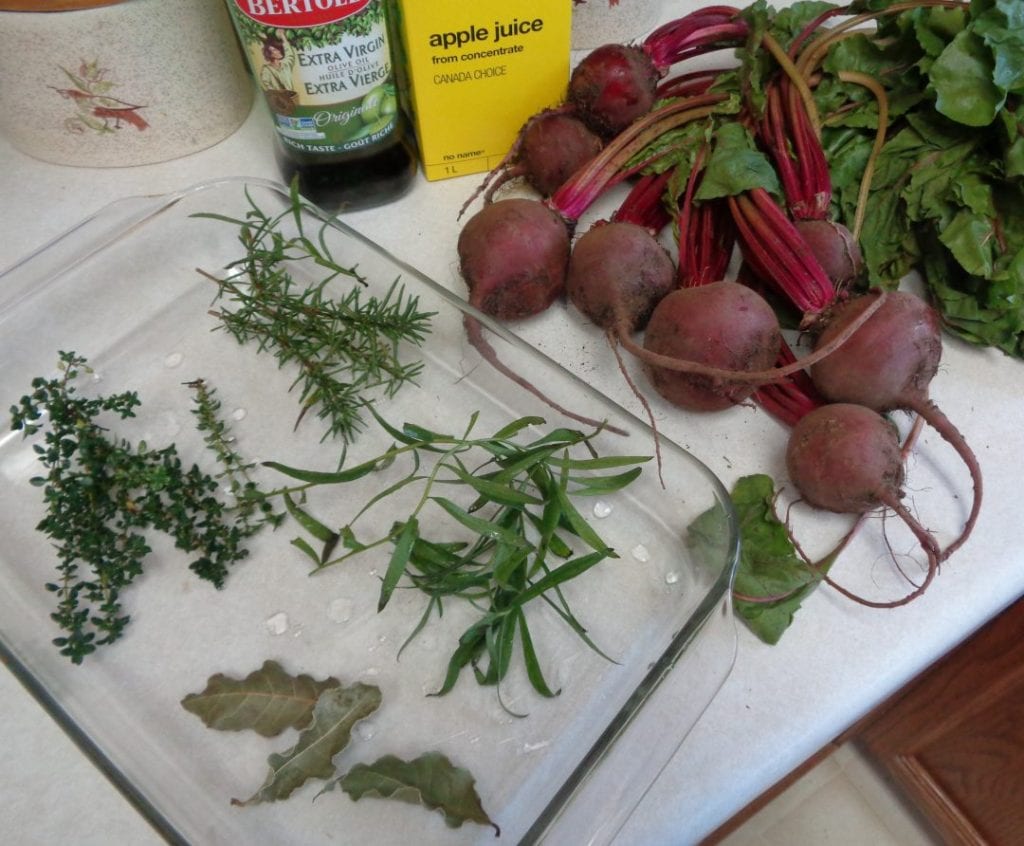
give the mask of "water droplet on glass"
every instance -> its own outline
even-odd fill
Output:
[[[669,571],[665,576],[665,582],[670,585],[676,584],[679,580],[679,574],[674,571]]]
[[[330,620],[337,623],[343,623],[348,622],[351,618],[353,610],[353,601],[347,598],[343,597],[332,601],[328,607],[327,611],[327,615]]]
[[[524,742],[520,750],[521,754],[528,754],[542,749],[550,745],[550,741],[541,741],[536,743],[532,743]]]
[[[609,503],[599,500],[593,505],[593,513],[596,518],[601,519],[608,517],[612,513],[613,508]]]
[[[367,721],[363,720],[356,723],[353,727],[352,732],[358,739],[365,740],[369,740],[376,734],[376,725],[371,721]]]
[[[638,544],[632,548],[631,553],[634,559],[642,563],[648,562],[651,558],[650,552],[646,546],[642,544]]]
[[[236,409],[231,413],[232,418],[236,421],[240,421],[244,419],[247,415],[247,410],[241,407]]]
[[[268,633],[279,636],[284,634],[288,629],[288,615],[284,612],[280,612],[271,616],[264,622],[264,626]]]
[[[363,673],[363,677],[377,677],[380,673],[380,668],[373,666],[366,669]]]
[[[181,364],[184,358],[183,353],[172,353],[165,358],[164,363],[167,368],[176,368]]]
[[[92,383],[98,383],[103,380],[103,376],[99,372],[93,371],[92,376]]]

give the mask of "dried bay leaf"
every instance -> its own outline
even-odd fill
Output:
[[[308,675],[291,676],[275,661],[267,660],[259,670],[253,672],[243,679],[233,679],[219,673],[211,676],[202,692],[187,695],[181,703],[184,708],[199,717],[210,728],[226,731],[252,730],[265,737],[273,737],[288,728],[302,729],[310,723],[315,705],[322,692],[340,686],[340,681],[331,677],[319,682]]]
[[[385,755],[372,764],[357,764],[337,781],[354,801],[366,796],[396,799],[441,811],[448,827],[456,828],[469,821],[493,827],[496,836],[500,834],[500,829],[485,812],[474,786],[476,781],[467,770],[454,766],[446,756],[438,752],[427,752],[408,763],[393,755]]]
[[[270,769],[266,780],[260,790],[247,800],[232,799],[232,805],[250,805],[286,799],[293,792],[311,778],[329,779],[336,772],[332,758],[349,744],[353,725],[377,709],[381,701],[381,690],[375,686],[357,683],[347,687],[336,687],[323,691],[315,704],[312,723],[301,733],[295,747],[282,754],[274,753],[267,758]]]

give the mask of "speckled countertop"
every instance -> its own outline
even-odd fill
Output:
[[[793,627],[775,647],[766,646],[740,627],[738,661],[725,685],[622,832],[621,842],[629,844],[685,844],[697,841],[1024,592],[1024,555],[1015,537],[1018,472],[1010,457],[1024,447],[1024,365],[996,353],[949,342],[932,394],[975,446],[985,475],[986,501],[975,534],[921,599],[902,609],[881,612],[859,607],[824,589],[807,600]],[[5,802],[5,832],[18,844],[145,844],[159,839],[6,672],[0,678],[0,792]],[[208,150],[162,164],[123,169],[80,169],[47,164],[18,153],[0,138],[0,269],[10,264],[108,202],[127,195],[161,193],[222,175],[276,177],[266,112],[258,105],[238,133]],[[394,206],[350,215],[349,223],[445,284],[458,285],[451,258],[457,227],[454,214],[477,177],[438,183],[418,182],[413,192]],[[717,427],[684,419],[660,420],[662,431],[696,453],[728,484],[749,472],[784,474],[780,456],[784,433],[754,409],[737,409]],[[910,471],[926,469],[964,490],[962,471],[937,437],[924,436]],[[592,379],[616,401],[629,406],[630,398],[617,378],[596,374]],[[557,360],[571,355],[553,342],[545,351]],[[962,512],[962,501],[945,514],[952,519]],[[929,491],[914,489],[913,495],[925,501]]]

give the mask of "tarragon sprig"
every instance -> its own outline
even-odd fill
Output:
[[[404,584],[427,595],[427,606],[406,642],[411,641],[450,597],[471,601],[481,616],[460,636],[438,694],[450,692],[464,668],[471,667],[479,683],[495,686],[506,676],[518,644],[530,683],[542,696],[556,695],[545,679],[528,623],[525,607],[536,600],[545,603],[588,645],[600,653],[566,600],[561,588],[605,559],[619,557],[575,506],[574,498],[610,494],[635,482],[649,456],[598,456],[593,443],[601,428],[588,433],[560,427],[523,444],[518,439],[529,427],[544,425],[543,418],[521,417],[487,436],[474,437],[478,416],[474,413],[462,434],[438,433],[410,423],[398,428],[374,414],[395,444],[373,459],[333,472],[307,470],[269,461],[267,465],[299,483],[268,493],[284,497],[289,511],[312,540],[300,536],[293,542],[312,559],[317,572],[375,548],[391,547],[389,562],[381,581],[378,610],[383,611],[394,591]],[[362,479],[401,460],[408,462],[408,473],[371,496],[345,525],[336,531],[313,516],[301,500],[313,488],[346,484]],[[365,537],[360,527],[362,518],[377,506],[389,508],[392,495],[412,486],[421,491],[414,507],[383,536]],[[449,497],[441,494],[442,487],[454,491]]]
[[[402,343],[420,346],[429,332],[432,314],[419,309],[418,298],[407,294],[396,278],[382,297],[364,296],[366,281],[355,266],[345,266],[334,259],[327,242],[330,223],[324,223],[313,238],[307,234],[303,218],[306,208],[293,185],[290,208],[271,217],[249,196],[250,207],[242,219],[216,214],[195,215],[237,225],[245,256],[229,264],[223,278],[199,270],[218,285],[216,298],[225,304],[211,311],[222,327],[241,344],[255,344],[260,351],[272,351],[280,365],[295,365],[299,371],[293,386],[299,386],[301,409],[296,425],[310,408],[329,424],[323,438],[338,436],[349,442],[365,427],[364,408],[378,395],[392,397],[404,384],[415,383],[422,370],[422,361],[402,362],[400,354]],[[296,279],[291,270],[300,264],[313,265],[320,279],[312,285]],[[342,278],[354,285],[335,299],[329,287]],[[292,236],[284,233],[286,225],[296,230]]]

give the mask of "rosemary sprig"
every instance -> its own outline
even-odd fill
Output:
[[[279,519],[261,503],[241,523],[233,520],[233,510],[217,498],[218,481],[194,465],[185,469],[174,445],[158,449],[112,437],[96,418],[107,413],[124,420],[134,417],[140,401],[135,392],[89,398],[79,395],[74,383],[82,371],[88,372],[86,360],[72,352],[59,352],[59,378],[34,378],[31,392],[10,409],[13,430],[28,438],[46,428],[42,444],[32,445],[47,474],[32,478],[32,484],[42,488],[48,514],[35,527],[56,542],[59,578],[45,586],[57,599],[57,610],[50,615],[64,633],[53,640],[60,652],[77,664],[98,647],[118,640],[131,618],[122,612],[119,593],[142,573],[144,559],[151,549],[144,532],[153,528],[171,535],[177,548],[198,554],[189,567],[201,578],[221,588],[231,565],[248,554],[242,543],[266,523]],[[203,416],[213,412],[200,401]],[[242,486],[249,499],[256,489]]]
[[[650,456],[599,457],[592,443],[601,429],[586,433],[561,427],[524,444],[516,439],[530,426],[544,424],[543,418],[521,417],[486,437],[473,437],[479,415],[473,414],[462,435],[442,434],[409,423],[398,429],[371,411],[395,444],[371,460],[332,472],[308,470],[271,462],[266,464],[298,482],[267,494],[284,497],[289,512],[320,547],[300,536],[293,543],[313,559],[316,572],[378,547],[391,546],[391,554],[378,597],[379,612],[402,583],[427,595],[427,606],[405,644],[409,643],[435,615],[441,616],[445,599],[469,600],[481,615],[460,637],[437,695],[448,693],[468,666],[481,684],[496,685],[507,675],[517,643],[531,686],[543,696],[556,695],[545,679],[524,608],[533,601],[545,602],[588,646],[601,653],[573,612],[561,588],[605,559],[618,557],[574,505],[574,498],[614,493],[637,479]],[[311,488],[348,484],[402,460],[410,464],[405,476],[374,494],[341,530],[333,530],[299,504]],[[375,506],[392,507],[389,499],[403,489],[419,487],[417,504],[382,537],[363,537],[358,524]],[[443,540],[428,538],[425,529],[445,536]],[[442,486],[457,493],[440,496]],[[461,503],[454,498],[458,492],[465,494]]]
[[[401,344],[421,345],[429,331],[432,313],[419,311],[418,298],[407,294],[396,278],[381,298],[363,295],[367,281],[355,266],[347,267],[334,260],[325,237],[332,227],[326,221],[313,238],[307,235],[303,219],[304,205],[293,185],[290,207],[276,216],[269,216],[247,193],[250,207],[242,219],[216,214],[195,215],[236,225],[246,256],[229,264],[224,278],[198,271],[218,285],[216,298],[230,304],[210,311],[240,344],[250,343],[277,356],[279,365],[296,365],[301,408],[296,425],[312,407],[328,425],[324,438],[338,436],[349,442],[366,426],[362,411],[379,393],[390,398],[406,383],[415,383],[423,368],[420,361],[403,363],[400,357]],[[290,268],[312,263],[324,277],[312,285],[296,280]],[[330,284],[347,277],[354,285],[334,300],[328,291]],[[296,229],[295,235],[285,235],[283,229],[288,221]]]

